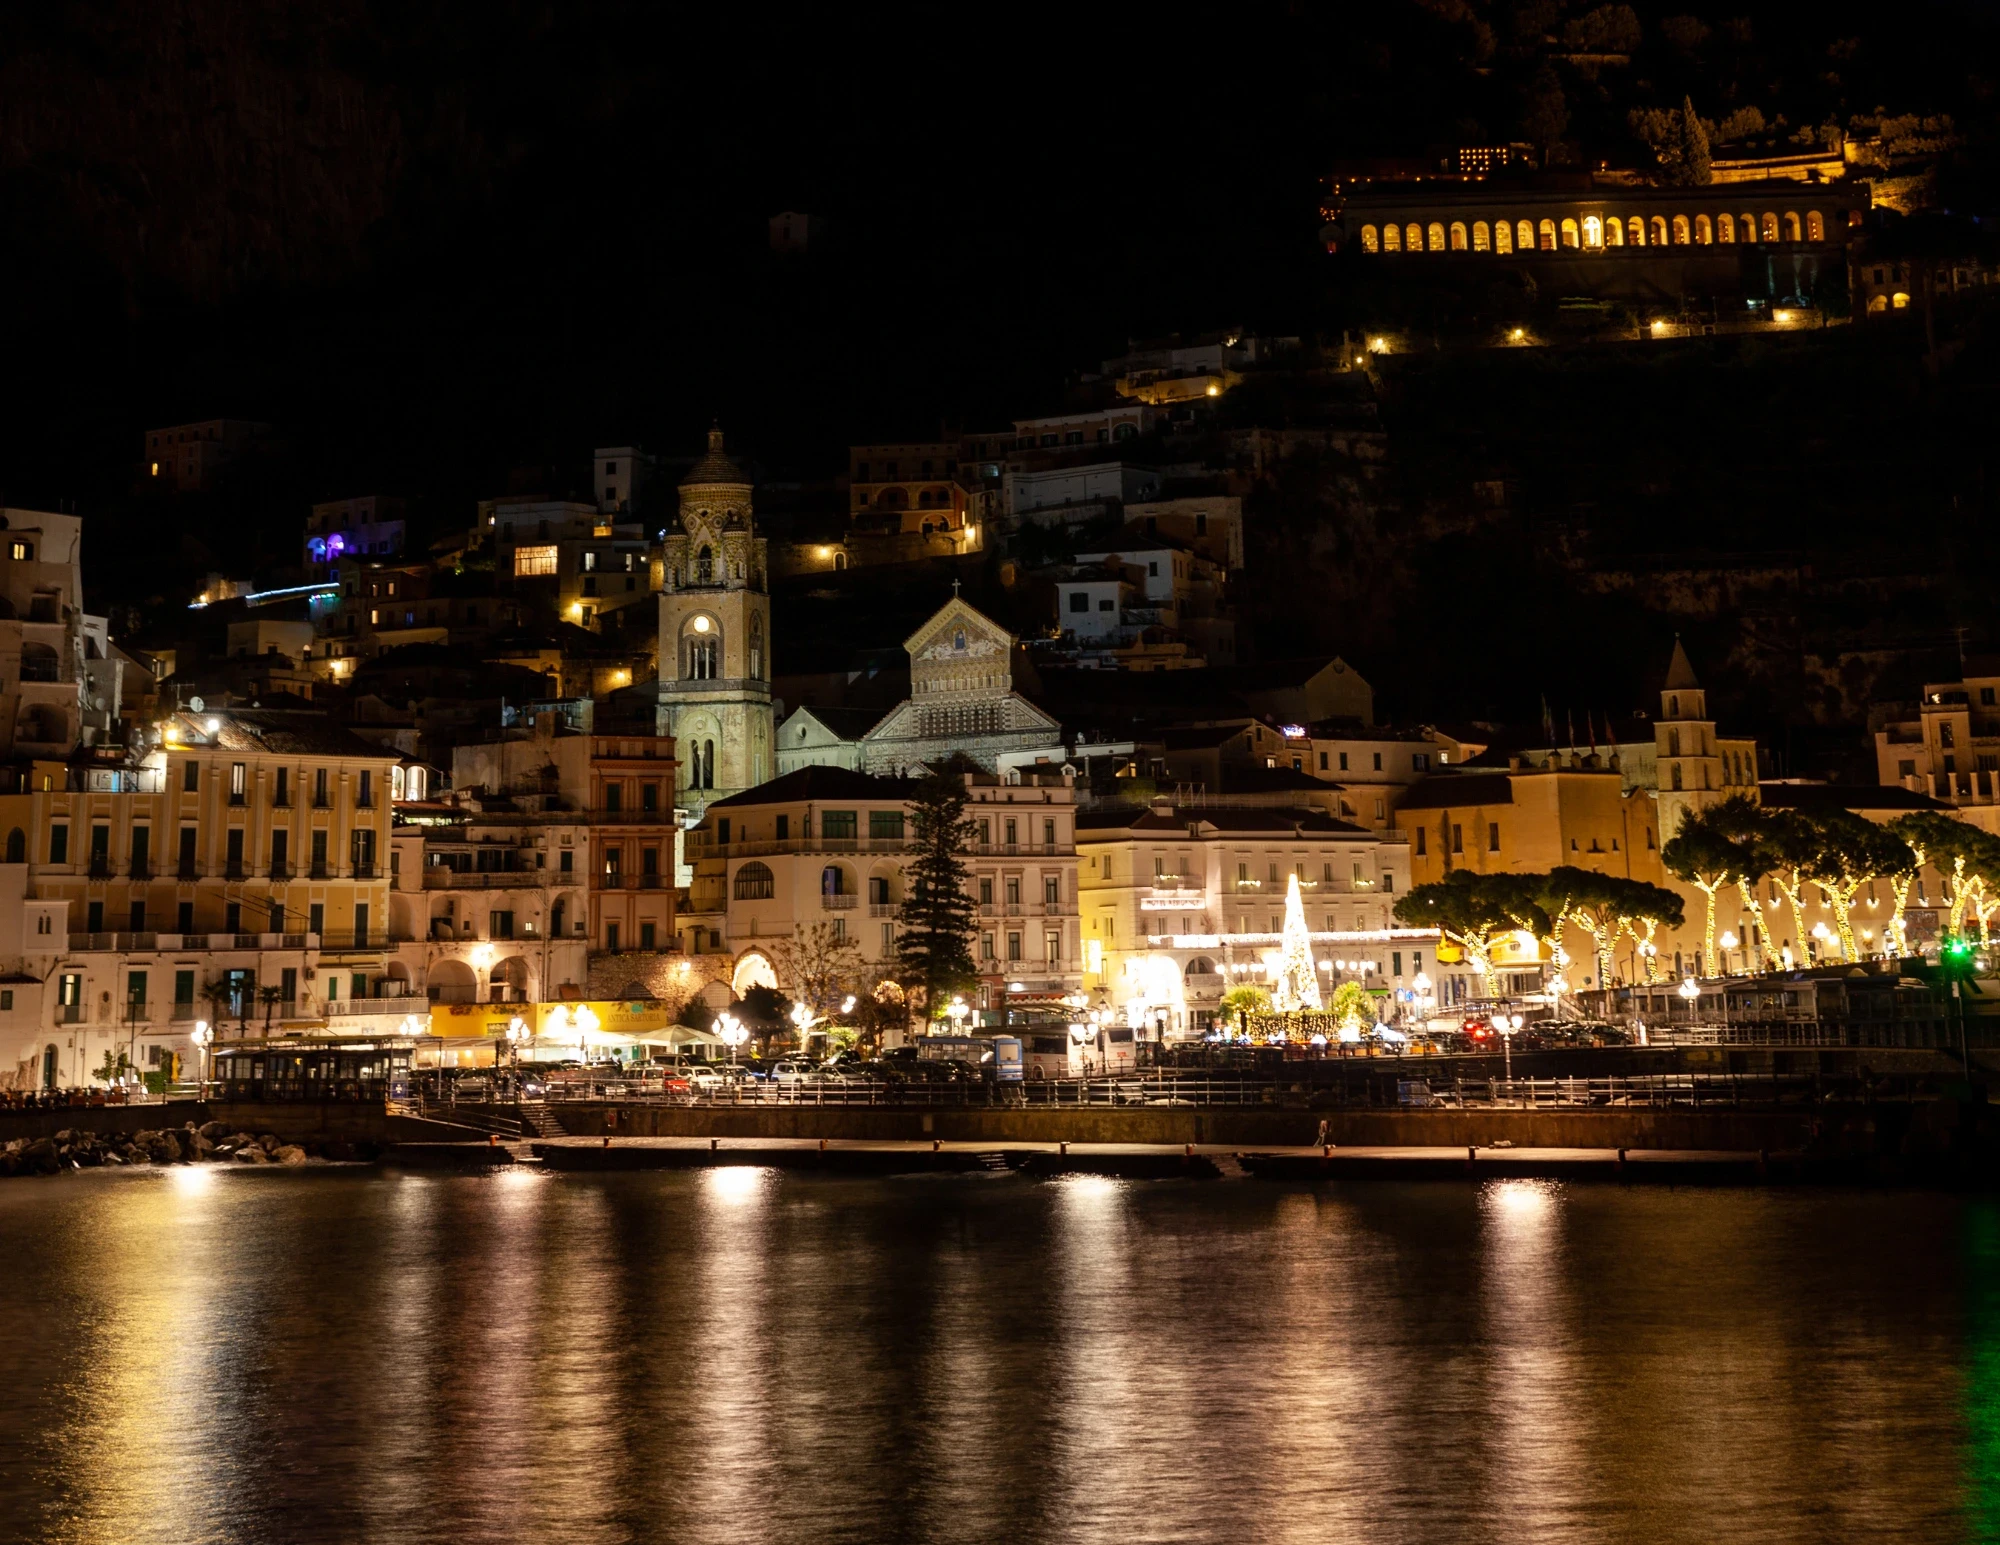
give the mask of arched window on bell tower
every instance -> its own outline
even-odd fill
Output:
[[[763,676],[763,626],[761,613],[752,612],[750,622],[748,648],[748,677],[753,680],[761,680]]]
[[[699,549],[696,559],[696,583],[705,585],[713,582],[714,572],[714,562],[712,550],[709,546],[705,545]]]

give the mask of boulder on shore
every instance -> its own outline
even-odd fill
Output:
[[[227,1124],[220,1121],[211,1121],[202,1125],[198,1130],[202,1137],[212,1143],[218,1142],[231,1135]]]
[[[280,1164],[290,1166],[304,1165],[308,1160],[308,1155],[303,1147],[296,1145],[284,1145],[277,1148],[272,1157]]]

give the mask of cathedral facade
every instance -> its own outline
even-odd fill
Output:
[[[659,617],[659,732],[675,737],[680,768],[677,804],[697,820],[708,803],[762,783],[775,775],[767,541],[755,533],[751,480],[725,453],[720,429],[709,432],[708,451],[680,484],[678,530],[670,530],[664,541]]]

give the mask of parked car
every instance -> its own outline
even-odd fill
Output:
[[[783,1087],[795,1087],[815,1082],[820,1077],[820,1070],[813,1064],[800,1060],[786,1060],[773,1065],[767,1076],[769,1081]]]

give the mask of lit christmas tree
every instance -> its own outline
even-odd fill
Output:
[[[1277,1010],[1282,1013],[1320,1010],[1322,1002],[1297,876],[1295,872],[1289,879],[1281,948],[1273,985],[1273,994]]]

